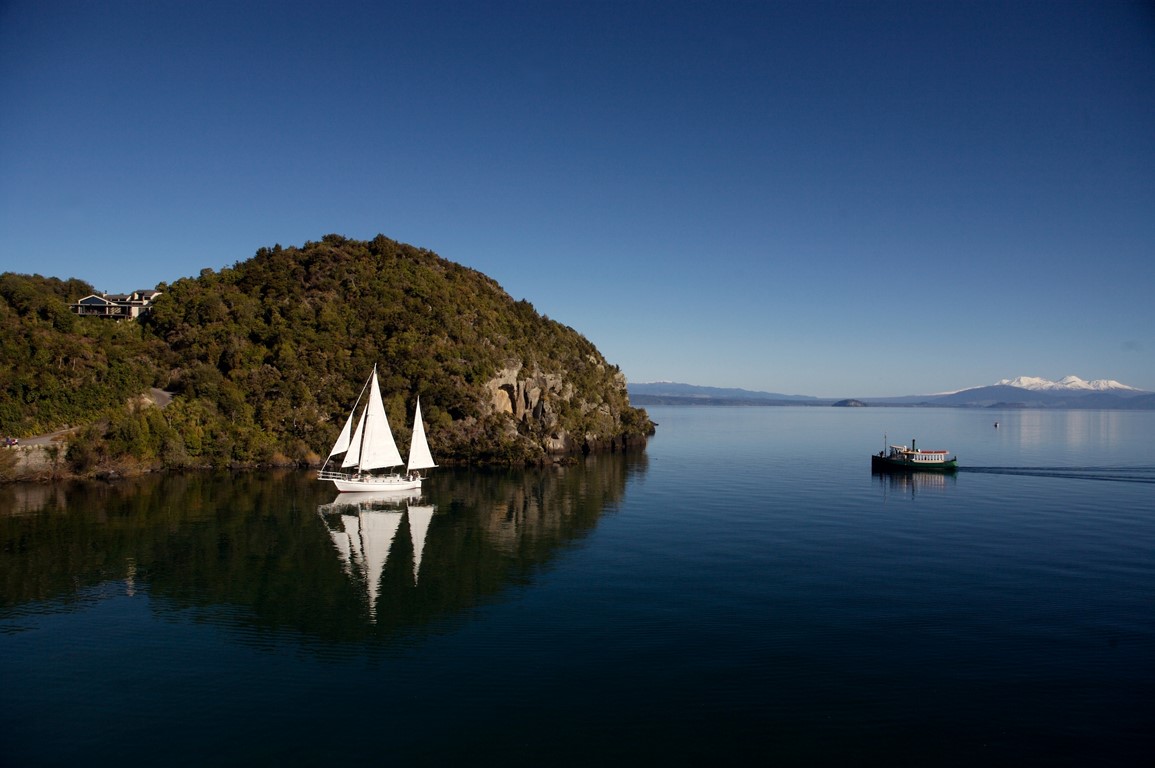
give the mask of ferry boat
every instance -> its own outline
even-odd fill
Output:
[[[871,471],[880,472],[933,471],[952,472],[958,470],[957,456],[948,458],[949,452],[944,450],[922,450],[916,448],[916,441],[912,438],[911,445],[891,445],[871,457]]]

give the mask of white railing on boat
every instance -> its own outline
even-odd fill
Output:
[[[404,479],[412,479],[410,478],[404,478],[397,472],[386,475],[377,475],[365,473],[348,473],[329,470],[319,470],[316,477],[320,480],[341,480],[350,481],[359,480],[372,482],[373,481],[383,481],[391,478]]]

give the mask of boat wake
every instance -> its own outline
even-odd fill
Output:
[[[1120,482],[1155,484],[1155,467],[1150,466],[1130,467],[982,467],[966,466],[958,468],[960,472],[1013,475]]]

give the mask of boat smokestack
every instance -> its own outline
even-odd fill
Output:
[[[916,441],[913,437],[911,443],[911,450],[913,451],[917,450],[916,447]]]

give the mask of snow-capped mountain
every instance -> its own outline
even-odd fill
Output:
[[[1004,379],[996,382],[995,386],[1010,386],[1035,391],[1095,391],[1099,392],[1120,390],[1138,392],[1136,388],[1126,385],[1114,380],[1100,379],[1091,381],[1087,381],[1073,375],[1069,375],[1056,382],[1044,378],[1028,376],[1020,376],[1013,379]]]

